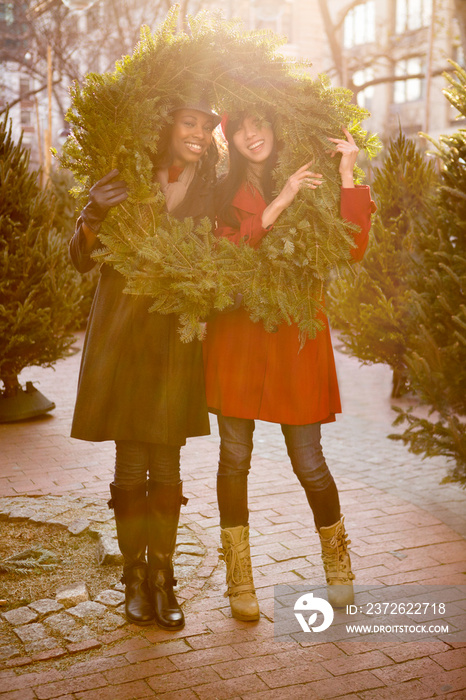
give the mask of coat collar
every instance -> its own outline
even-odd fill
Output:
[[[243,183],[236,193],[232,201],[233,206],[246,212],[253,214],[262,213],[266,206],[266,204],[260,192],[249,183]]]

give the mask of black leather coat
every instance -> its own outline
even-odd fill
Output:
[[[147,312],[151,302],[148,298],[123,294],[125,282],[122,275],[104,263],[91,310],[83,350],[71,436],[88,441],[127,440],[175,445],[184,445],[187,437],[210,434],[205,394],[201,343],[196,340],[190,343],[182,343],[177,332],[178,318],[173,315],[164,315]],[[207,215],[213,218],[213,195],[211,186],[195,177],[183,202],[177,207],[176,216],[180,219],[189,216],[199,220]],[[96,264],[89,254],[84,254],[85,240],[80,218],[70,244],[70,253],[74,265],[79,272],[89,271]]]

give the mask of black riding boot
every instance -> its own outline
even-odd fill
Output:
[[[122,581],[125,585],[125,610],[128,621],[140,625],[148,625],[154,622],[154,612],[150,599],[147,580],[148,576],[146,559],[147,533],[147,503],[146,484],[130,489],[123,489],[112,483],[110,485],[111,499],[108,506],[114,509],[119,547],[124,559],[124,564]]]
[[[172,559],[174,554],[181,504],[188,501],[182,497],[182,482],[175,484],[170,484],[149,480],[148,503],[148,548],[149,588],[156,621],[160,627],[170,630],[177,630],[184,627],[185,622],[183,613],[172,589],[176,584],[173,574],[173,566]]]

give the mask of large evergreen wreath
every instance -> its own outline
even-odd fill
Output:
[[[276,51],[282,41],[270,32],[243,32],[239,23],[224,21],[219,15],[202,12],[188,22],[190,33],[176,33],[178,12],[175,7],[155,34],[144,28],[134,53],[118,62],[113,73],[88,75],[82,87],[72,87],[72,106],[67,116],[73,130],[63,149],[61,164],[71,169],[80,185],[80,205],[85,202],[89,187],[115,166],[129,185],[129,200],[110,211],[99,236],[106,249],[98,257],[113,266],[127,278],[127,292],[153,296],[153,311],[179,314],[183,341],[202,333],[201,321],[213,310],[227,307],[237,292],[243,293],[243,302],[254,321],[261,319],[268,330],[283,322],[297,322],[303,336],[313,337],[321,325],[316,316],[321,306],[323,284],[332,268],[349,262],[351,242],[347,224],[339,217],[340,183],[337,159],[328,158],[329,136],[341,136],[341,125],[349,126],[358,145],[372,155],[378,147],[377,137],[367,135],[358,122],[368,114],[351,102],[350,91],[332,87],[326,78],[312,80],[306,70],[309,64],[287,60]],[[283,143],[276,171],[277,193],[292,173],[312,159],[314,170],[324,174],[325,184],[316,190],[302,191],[255,250],[246,245],[237,246],[226,240],[215,240],[207,220],[195,229],[191,218],[179,222],[165,212],[163,196],[153,178],[151,155],[156,152],[159,135],[175,102],[188,101],[194,94],[204,94],[218,113],[251,110],[260,113],[272,108],[276,116],[276,137]]]

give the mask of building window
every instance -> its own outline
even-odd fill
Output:
[[[13,3],[9,2],[0,2],[0,22],[4,22],[8,25],[11,25],[14,21],[14,14]]]
[[[23,126],[27,126],[31,125],[32,121],[31,116],[31,112],[26,110],[21,110],[21,125]]]
[[[29,95],[30,89],[30,81],[28,77],[22,76],[21,78],[20,76],[19,87],[19,96],[22,98]]]
[[[357,101],[359,106],[370,111],[372,107],[372,101],[374,94],[374,86],[369,86],[357,93]],[[373,68],[366,68],[353,73],[352,79],[355,86],[362,85],[374,79]]]
[[[463,67],[466,65],[465,56],[462,45],[458,44],[453,47],[453,54],[452,58],[454,62]]]
[[[399,34],[410,31],[429,26],[431,20],[432,10],[432,0],[397,0],[396,5],[396,33]]]
[[[344,25],[344,44],[345,48],[352,48],[353,46],[375,42],[375,4],[374,0],[369,0],[356,6],[346,14]]]
[[[253,5],[253,25],[255,30],[270,30],[282,36],[286,37],[288,43],[292,43],[292,5],[288,2],[283,3],[278,0],[257,0]]]
[[[423,79],[419,77],[414,77],[394,82],[394,103],[399,104],[415,101],[421,99],[423,91]],[[395,75],[400,76],[407,76],[419,74],[423,72],[422,59],[419,57],[414,57],[398,61],[395,65]]]

